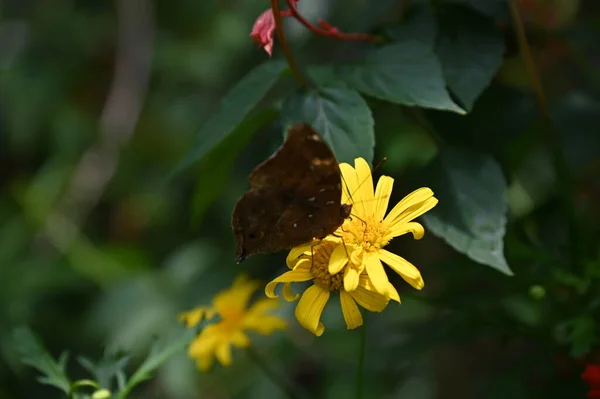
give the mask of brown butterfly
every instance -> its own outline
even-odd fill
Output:
[[[341,172],[335,156],[320,134],[307,124],[299,123],[291,127],[284,142],[278,150],[266,160],[255,168],[249,176],[250,188],[237,202],[232,215],[232,227],[236,241],[236,256],[239,263],[252,254],[276,252],[309,242],[314,238],[320,239],[334,232],[350,214],[352,205],[341,203]]]

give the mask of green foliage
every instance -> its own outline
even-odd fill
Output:
[[[50,385],[60,389],[68,398],[85,398],[98,399],[112,397],[119,399],[126,399],[135,387],[144,381],[152,378],[157,369],[168,360],[187,346],[196,333],[195,329],[182,329],[173,336],[154,342],[146,358],[132,375],[127,379],[124,369],[129,361],[129,357],[106,357],[96,364],[88,358],[81,357],[77,359],[84,369],[93,376],[95,380],[83,379],[72,382],[68,379],[66,369],[68,357],[67,353],[63,353],[56,361],[52,358],[30,330],[26,328],[19,328],[14,331],[14,344],[22,362],[35,368],[44,375],[38,378],[39,383]],[[88,387],[95,389],[91,395],[84,395],[77,392]],[[116,381],[116,385],[111,395],[111,390]]]
[[[374,134],[374,123],[371,112],[364,99],[354,90],[348,88],[341,84],[320,87],[316,90],[300,91],[287,98],[282,107],[281,113],[282,123],[285,131],[296,122],[307,122],[320,132],[333,150],[339,162],[348,162],[352,164],[355,158],[362,157],[368,161],[372,162],[375,139]]]
[[[247,187],[248,173],[282,143],[282,133],[294,122],[307,122],[323,134],[341,163],[361,156],[371,163],[389,159],[373,174],[395,178],[390,207],[419,187],[431,187],[440,203],[421,218],[427,234],[418,242],[406,236],[393,239],[389,248],[421,270],[426,287],[418,293],[388,272],[403,301],[369,317],[363,397],[433,398],[584,398],[587,388],[580,379],[585,362],[597,361],[600,352],[600,161],[600,76],[597,63],[600,9],[595,0],[542,1],[470,0],[359,1],[301,0],[300,12],[312,23],[324,17],[342,33],[373,34],[375,41],[319,37],[285,16],[285,34],[295,62],[289,63],[276,37],[271,59],[248,36],[255,18],[267,9],[267,2],[148,1],[144,0],[27,2],[3,1],[0,22],[0,357],[0,398],[117,398],[278,397],[280,389],[243,356],[234,355],[234,364],[202,375],[183,351],[195,331],[175,329],[177,312],[207,303],[241,271],[268,282],[285,270],[284,254],[252,257],[236,267],[230,222],[232,206]],[[354,387],[346,381],[356,373],[358,331],[347,331],[336,299],[323,315],[327,333],[317,339],[296,325],[292,304],[280,307],[291,328],[280,337],[250,338],[270,368],[315,398],[354,397]],[[518,5],[541,90],[534,85],[508,5]],[[69,364],[63,349],[89,355]],[[151,63],[145,65],[137,49],[152,49]],[[30,330],[16,327],[29,324],[44,341],[48,351]],[[35,368],[39,385],[22,363]],[[296,81],[295,67],[309,82]],[[143,83],[139,71],[151,70]]]
[[[437,58],[428,45],[419,41],[408,41],[406,42],[387,45],[372,51],[360,63],[340,67],[340,75],[347,84],[365,94],[387,101],[403,105],[417,106],[463,113],[465,112],[454,103],[446,89],[442,68]]]
[[[506,183],[500,167],[494,159],[486,155],[450,147],[442,150],[438,156],[427,169],[430,185],[440,200],[440,204],[424,216],[427,226],[437,235],[443,238],[454,248],[480,263],[493,267],[508,275],[513,275],[505,259],[503,239],[505,234],[507,206],[504,196],[506,189]]]
[[[23,363],[27,364],[35,368],[44,375],[38,378],[39,382],[56,387],[64,393],[70,396],[71,390],[71,382],[67,377],[65,368],[68,359],[68,355],[65,351],[56,361],[51,357],[31,331],[25,328],[20,328],[15,330],[13,335],[15,348],[19,354]]]

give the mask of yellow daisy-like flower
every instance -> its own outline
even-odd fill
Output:
[[[416,240],[424,236],[424,227],[413,220],[433,208],[438,202],[430,188],[417,189],[402,200],[385,216],[392,190],[394,179],[388,176],[381,176],[374,191],[371,168],[363,158],[356,158],[354,167],[345,163],[340,164],[344,189],[342,195],[342,203],[353,203],[351,215],[333,235],[340,244],[333,251],[329,265],[329,273],[333,275],[344,270],[344,290],[351,292],[358,286],[363,273],[368,275],[377,292],[385,294],[389,288],[390,284],[382,263],[386,264],[416,289],[423,289],[424,283],[421,274],[417,268],[408,261],[384,248],[393,238],[410,232]]]
[[[312,281],[313,285],[306,289],[302,295],[295,311],[296,318],[302,326],[319,337],[324,331],[324,325],[319,321],[325,306],[330,298],[332,292],[338,292],[345,321],[348,328],[353,329],[362,325],[363,321],[357,303],[366,309],[375,312],[381,312],[387,305],[390,299],[400,302],[398,294],[393,286],[389,282],[384,294],[376,292],[368,276],[364,274],[359,277],[356,287],[350,292],[344,289],[343,279],[346,274],[341,272],[330,274],[329,270],[332,253],[340,246],[339,238],[327,237],[327,238],[297,247],[291,250],[287,258],[287,265],[291,270],[271,281],[265,288],[266,295],[271,298],[276,298],[275,289],[279,283],[283,283],[283,298],[290,302],[298,299],[300,294],[293,295],[291,288],[291,282],[299,282]]]
[[[213,299],[211,307],[199,307],[179,315],[179,319],[187,324],[188,329],[194,327],[204,319],[209,319],[219,315],[220,320],[205,327],[189,346],[188,353],[190,357],[196,359],[199,368],[203,371],[209,370],[214,362],[214,357],[224,366],[229,366],[231,362],[231,346],[242,348],[250,347],[251,342],[245,331],[252,331],[264,335],[271,335],[274,331],[286,328],[286,323],[282,318],[268,314],[278,306],[278,302],[270,299],[260,299],[248,307],[251,296],[259,287],[259,282],[250,280],[243,275],[236,278],[231,287],[218,293]]]

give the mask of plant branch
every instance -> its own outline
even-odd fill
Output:
[[[279,5],[279,0],[270,0],[275,24],[275,29],[279,42],[292,73],[298,82],[303,86],[308,87],[312,86],[303,75],[296,61],[285,37],[285,33],[283,27],[281,11]]]
[[[361,33],[344,33],[323,20],[319,21],[320,28],[312,24],[300,14],[293,0],[285,0],[289,8],[290,9],[283,11],[283,16],[291,16],[294,18],[310,31],[315,34],[340,40],[368,41],[375,42],[382,40],[379,36]]]

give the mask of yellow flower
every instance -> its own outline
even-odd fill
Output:
[[[231,362],[231,345],[240,348],[247,348],[251,343],[245,331],[251,331],[270,336],[275,330],[280,330],[286,328],[286,323],[282,318],[267,314],[278,306],[278,302],[270,299],[259,299],[248,308],[249,299],[259,286],[258,282],[250,280],[244,276],[238,276],[230,288],[222,291],[213,298],[212,307],[199,307],[179,315],[179,319],[187,324],[188,329],[194,327],[204,319],[211,319],[216,315],[220,317],[219,321],[205,327],[189,346],[188,353],[190,357],[196,359],[199,368],[203,371],[210,370],[215,358],[224,366],[229,366]]]
[[[324,325],[320,322],[320,318],[332,292],[339,292],[340,299],[343,315],[348,328],[353,329],[363,325],[362,317],[356,302],[369,311],[380,312],[386,307],[390,299],[400,302],[398,294],[392,285],[388,283],[385,295],[376,292],[368,276],[364,274],[359,277],[355,289],[351,292],[346,291],[342,280],[344,275],[340,272],[331,275],[328,270],[332,253],[340,246],[339,238],[327,237],[325,239],[296,247],[290,251],[286,262],[291,271],[286,272],[269,283],[265,289],[265,294],[271,298],[276,298],[275,289],[279,283],[283,283],[283,298],[290,302],[298,299],[300,294],[293,295],[291,288],[291,282],[299,282],[312,281],[313,285],[306,289],[302,295],[295,311],[296,318],[302,326],[319,337],[324,331]]]
[[[335,248],[332,254],[329,266],[329,274],[335,274],[344,269],[344,290],[353,291],[358,285],[362,274],[366,272],[377,292],[385,294],[390,285],[382,261],[416,289],[422,289],[425,285],[418,269],[405,259],[383,248],[394,238],[407,233],[412,233],[415,239],[421,239],[424,234],[424,227],[413,220],[433,208],[438,202],[430,188],[417,189],[402,200],[385,216],[392,190],[393,180],[390,176],[381,176],[374,191],[371,170],[367,162],[361,158],[356,158],[354,167],[345,163],[340,164],[343,179],[342,203],[353,203],[351,215],[334,234],[342,244]]]

